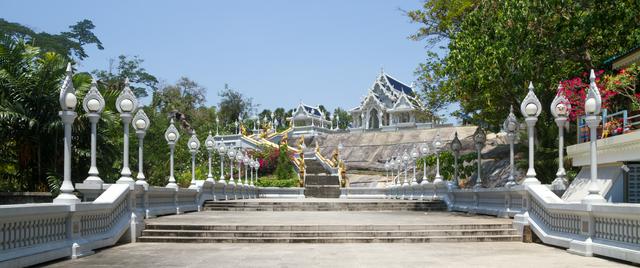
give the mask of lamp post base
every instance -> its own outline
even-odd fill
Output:
[[[537,176],[533,175],[527,174],[525,180],[521,183],[524,185],[539,185],[542,183],[535,177]],[[531,173],[529,172],[528,172],[526,173]]]
[[[171,188],[178,189],[179,187],[175,182],[171,182],[167,184],[166,187],[167,188]]]
[[[133,185],[135,182],[132,177],[128,177],[122,176],[124,177],[120,177],[116,182],[118,184],[128,184]]]
[[[553,190],[566,190],[568,185],[568,181],[564,178],[562,177],[557,177],[551,184]]]
[[[81,202],[81,200],[73,194],[69,193],[60,193],[54,200],[53,198],[53,203],[58,204],[76,204]]]
[[[589,193],[586,197],[581,200],[581,203],[586,204],[590,204],[605,203],[607,202],[600,194],[596,193]]]
[[[103,184],[103,180],[100,177],[92,175],[90,176],[88,176],[83,182],[83,183],[88,184]]]

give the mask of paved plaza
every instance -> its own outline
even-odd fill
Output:
[[[512,267],[516,264],[521,267],[620,267],[626,264],[599,258],[590,258],[569,254],[563,249],[533,243],[511,242],[463,242],[461,243],[332,243],[300,244],[240,243],[236,244],[202,243],[142,243],[124,244],[101,250],[90,256],[78,259],[54,262],[47,265],[53,267],[240,267],[437,267]],[[314,212],[300,211],[273,212],[213,211],[205,211],[162,217],[146,220],[147,224],[196,225],[314,225],[322,226],[331,225],[398,225],[407,228],[417,225],[496,224],[510,224],[512,220],[489,216],[469,215],[464,213],[395,211],[391,212],[341,211]]]
[[[480,243],[440,243],[418,244],[187,244],[165,243],[138,243],[122,245],[99,251],[94,255],[83,258],[52,263],[48,266],[69,268],[76,267],[218,267],[332,267],[447,267],[534,267],[538,268],[565,267],[625,267],[625,264],[600,258],[589,258],[567,253],[565,250],[539,244],[512,242],[484,242]]]

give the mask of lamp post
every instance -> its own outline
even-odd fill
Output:
[[[417,148],[413,148],[410,155],[411,157],[411,161],[413,168],[413,175],[411,183],[413,185],[419,184],[417,182],[416,174],[416,170],[417,160],[419,156],[419,152]]]
[[[455,189],[459,187],[458,168],[458,160],[462,146],[462,145],[458,137],[457,131],[456,133],[455,131],[455,135],[450,145],[452,152],[453,150],[454,158],[454,176],[453,183],[449,186],[451,186],[451,188]]]
[[[273,111],[271,114],[272,124],[272,126],[275,133],[276,127],[276,123],[275,114]]]
[[[61,203],[72,204],[79,203],[80,199],[73,194],[74,190],[74,186],[71,180],[71,157],[72,125],[77,115],[75,111],[77,103],[77,98],[75,95],[75,89],[72,82],[72,70],[70,62],[66,69],[66,75],[61,87],[59,99],[61,110],[59,114],[64,125],[64,166],[63,181],[60,190],[61,193],[52,201],[55,203]]]
[[[251,171],[251,179],[250,183],[253,187],[255,184],[254,185],[254,180],[255,166],[257,161],[254,159],[252,159],[250,163]]]
[[[198,151],[200,147],[200,143],[196,135],[196,133],[195,129],[194,129],[190,138],[188,142],[188,147],[190,154],[191,152],[192,160],[191,162],[192,166],[191,170],[192,176],[191,183],[189,187],[190,189],[194,189],[198,187],[196,186],[195,165],[195,160],[196,154]]]
[[[425,143],[420,147],[420,151],[423,158],[424,158],[423,163],[423,177],[421,183],[422,184],[428,184],[429,182],[427,176],[427,167],[426,163],[427,157],[429,153],[429,146]]]
[[[407,175],[408,163],[410,159],[410,157],[406,151],[406,149],[402,156],[402,160],[404,171],[404,179],[402,183],[402,187],[403,189],[401,198],[404,199],[405,197],[406,192],[409,187],[409,182],[407,178]]]
[[[219,136],[219,118],[217,114],[216,117],[216,136]]]
[[[129,166],[129,125],[132,119],[132,112],[136,110],[138,105],[138,102],[135,96],[129,86],[129,81],[127,77],[124,83],[124,88],[116,100],[116,107],[118,111],[123,122],[124,131],[123,142],[123,167],[121,173],[121,177],[115,182],[120,183],[126,183],[133,184],[134,182],[131,176],[131,172]]]
[[[514,143],[518,130],[518,123],[517,119],[513,113],[513,106],[510,107],[510,112],[508,116],[505,120],[503,124],[503,128],[507,133],[507,139],[509,143],[510,147],[510,173],[508,179],[508,181],[505,186],[507,187],[511,187],[516,185],[514,174],[515,170],[514,161]]]
[[[236,134],[238,135],[240,134],[239,123],[237,119],[235,122],[235,124]]]
[[[244,157],[243,162],[245,166],[245,179],[244,184],[248,186],[250,186],[250,184],[248,180],[248,171],[250,163],[250,159],[247,153],[245,153]]]
[[[169,127],[165,132],[165,139],[169,145],[170,151],[170,170],[169,183],[165,187],[172,188],[178,188],[174,175],[174,153],[175,145],[180,136],[178,130],[175,128],[173,118],[171,118]]]
[[[486,135],[484,130],[479,126],[473,135],[473,138],[477,152],[477,176],[476,183],[473,188],[480,188],[482,187],[481,166],[481,151],[482,149],[485,145],[486,139]]]
[[[396,158],[395,165],[397,168],[397,173],[396,178],[397,176],[396,183],[398,185],[402,185],[403,183],[401,175],[402,171],[402,157],[401,155],[397,155]]]
[[[590,179],[588,191],[588,195],[582,200],[582,203],[601,203],[606,201],[600,193],[600,190],[597,181],[597,143],[596,130],[599,124],[599,120],[598,116],[601,112],[601,107],[602,103],[600,93],[595,81],[595,74],[592,68],[590,75],[590,83],[585,104],[585,112],[586,116],[585,120],[590,130],[590,154],[591,158],[590,169]]]
[[[364,117],[365,119],[364,111],[362,111],[361,114],[361,126],[364,131],[365,128],[365,124]]]
[[[388,159],[387,162],[386,160],[384,165],[385,173],[385,180],[388,184],[390,182],[389,171],[390,166],[389,161]]]
[[[566,190],[568,183],[566,179],[566,173],[564,167],[563,159],[564,141],[564,128],[568,126],[567,121],[569,113],[571,106],[569,102],[564,93],[563,89],[562,84],[559,83],[557,93],[551,105],[551,112],[554,117],[559,130],[558,149],[558,162],[559,166],[556,175],[556,179],[552,183],[552,187],[556,190]]]
[[[541,105],[533,90],[534,88],[532,82],[530,82],[529,87],[529,91],[527,95],[521,104],[521,111],[525,119],[526,125],[527,123],[529,157],[528,161],[529,163],[529,167],[527,171],[525,181],[524,179],[523,184],[540,184],[540,181],[536,177],[536,172],[534,168],[534,128],[537,121],[537,118],[541,112]]]
[[[97,88],[97,84],[95,79],[93,79],[91,86],[83,101],[83,107],[91,124],[91,165],[88,172],[88,176],[83,183],[94,184],[102,184],[103,182],[99,176],[99,172],[96,165],[96,146],[97,124],[99,121],[101,113],[105,107],[105,103],[104,99]]]
[[[141,109],[139,109],[133,119],[133,123],[132,123],[139,141],[138,156],[138,173],[136,177],[135,185],[142,185],[143,187],[148,188],[148,184],[145,179],[143,171],[143,144],[145,135],[150,125],[150,121],[145,112]]]
[[[228,183],[230,185],[235,185],[235,181],[233,173],[233,161],[234,163],[236,153],[234,149],[233,148],[229,148],[227,152],[227,156],[229,157],[230,165],[230,179]]]
[[[442,144],[439,131],[438,130],[432,144],[436,154],[436,174],[434,180],[434,184],[438,184],[443,182],[442,177],[439,171],[440,171],[439,160],[439,153],[442,146]]]
[[[205,141],[205,145],[208,152],[208,172],[207,181],[211,182],[215,182],[211,171],[212,159],[212,153],[215,148],[215,141],[212,135],[210,130],[209,133]]]
[[[223,138],[218,145],[218,152],[220,156],[220,173],[221,171],[220,177],[218,183],[225,185],[226,183],[224,175],[224,159],[226,155],[227,149],[224,143],[224,138]]]
[[[236,159],[237,167],[238,179],[236,184],[239,185],[244,185],[242,181],[242,175],[241,171],[242,162],[244,158],[243,153],[241,148],[238,148],[238,150],[236,154]]]

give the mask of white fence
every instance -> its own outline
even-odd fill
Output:
[[[617,203],[585,204],[564,201],[551,191],[549,185],[522,185],[506,188],[452,189],[444,184],[440,185],[424,184],[406,185],[400,186],[394,186],[387,188],[386,198],[427,200],[442,199],[447,203],[449,210],[514,218],[514,224],[522,233],[525,226],[529,227],[544,243],[565,248],[572,253],[587,256],[599,255],[636,263],[640,263],[640,204]]]
[[[95,249],[112,245],[120,240],[135,241],[142,231],[144,218],[200,210],[205,200],[228,200],[250,198],[304,198],[304,188],[277,188],[222,184],[198,180],[196,189],[179,189],[156,187],[131,186],[127,184],[117,184],[105,185],[95,200],[72,205],[50,204],[0,205],[0,267],[18,267],[36,264],[63,257],[77,257],[89,254]],[[442,200],[446,202],[450,210],[507,217],[514,217],[514,225],[521,231],[528,225],[544,243],[566,248],[570,252],[587,256],[598,255],[640,263],[640,204],[592,204],[570,203],[562,200],[545,185],[532,185],[503,188],[453,189],[446,183],[437,184],[430,183],[378,188],[342,188],[342,198],[377,198],[419,200]],[[99,191],[88,191],[87,198]]]

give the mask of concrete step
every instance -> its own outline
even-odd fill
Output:
[[[202,208],[206,211],[446,211],[448,206],[442,201],[394,201],[388,202],[383,201],[349,202],[274,202],[252,201],[237,202],[215,201],[207,201]]]
[[[154,236],[143,236],[137,239],[140,242],[154,242],[177,243],[431,243],[435,242],[439,243],[446,242],[485,242],[508,241],[521,241],[521,237],[517,235],[493,235],[489,236],[444,236],[422,237],[266,237],[256,238],[234,237],[186,237]]]
[[[211,231],[189,230],[145,230],[142,235],[146,237],[233,237],[319,237],[317,238],[326,237],[417,237],[462,236],[485,236],[508,235],[517,235],[517,231],[513,229],[472,229],[470,230],[434,230],[412,231]]]
[[[312,231],[318,232],[327,231],[348,231],[352,232],[363,231],[430,231],[435,230],[439,231],[448,230],[496,230],[513,229],[511,224],[486,223],[484,224],[449,224],[407,225],[210,225],[188,224],[146,224],[146,230],[184,230],[207,231],[236,231],[240,232],[249,231],[261,232],[280,231],[305,232]]]

